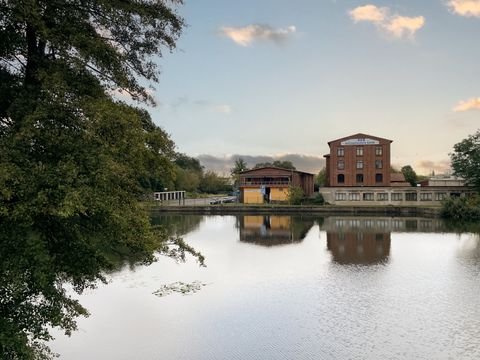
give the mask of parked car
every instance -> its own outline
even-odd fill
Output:
[[[234,203],[237,201],[237,197],[235,196],[227,196],[229,197],[215,198],[214,198],[210,200],[210,204],[213,205],[225,203]]]

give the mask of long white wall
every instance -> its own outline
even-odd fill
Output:
[[[356,206],[361,205],[369,205],[376,206],[381,205],[412,206],[440,206],[442,200],[452,196],[466,196],[474,191],[467,187],[443,187],[439,186],[437,187],[325,187],[319,189],[326,202],[336,205]]]

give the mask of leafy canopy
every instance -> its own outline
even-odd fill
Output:
[[[174,143],[162,129],[155,125],[146,111],[120,101],[113,94],[127,93],[134,100],[150,104],[155,102],[146,84],[158,81],[159,72],[154,58],[162,55],[163,48],[172,51],[185,23],[175,9],[180,0],[161,1],[139,0],[0,0],[0,251],[0,351],[5,359],[31,359],[48,357],[48,350],[36,341],[49,338],[48,329],[53,326],[61,327],[68,333],[75,328],[75,317],[88,312],[68,296],[62,284],[69,281],[78,292],[102,279],[102,274],[127,258],[137,262],[154,261],[154,250],[182,259],[185,251],[195,252],[179,239],[170,237],[163,231],[151,225],[147,214],[139,205],[139,199],[146,197],[146,190],[161,187],[174,182]]]
[[[454,145],[454,152],[450,154],[452,167],[455,175],[463,177],[468,185],[475,187],[480,192],[480,129],[474,134],[469,136],[460,142]]]
[[[413,168],[409,165],[408,165],[401,167],[401,172],[404,176],[405,180],[411,184],[411,186],[416,186],[417,184],[418,178],[416,173]]]
[[[234,176],[235,176],[244,171],[249,170],[248,166],[244,159],[243,158],[239,158],[235,160],[234,166],[231,170],[231,175]]]

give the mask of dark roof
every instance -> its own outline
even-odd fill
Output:
[[[351,138],[367,138],[365,137],[372,138],[378,140],[382,140],[392,142],[394,141],[384,138],[378,137],[363,133],[358,133],[356,134],[350,135],[348,136],[333,140],[329,141],[328,143],[329,147],[331,143],[334,142]]]
[[[390,176],[390,181],[393,182],[406,182],[405,178],[403,174],[404,173],[391,173]]]
[[[283,168],[271,166],[266,166],[268,167],[261,167],[243,171],[238,174],[245,174],[250,172],[262,170],[267,169],[282,170],[290,172],[293,172],[305,174],[314,176],[314,174],[297,170]]]

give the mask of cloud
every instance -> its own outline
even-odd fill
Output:
[[[446,3],[452,12],[458,15],[469,17],[480,17],[480,0],[450,0]]]
[[[225,104],[219,104],[206,100],[197,100],[191,101],[187,96],[182,96],[174,100],[169,106],[175,111],[179,111],[177,110],[185,108],[190,108],[194,107],[203,111],[225,114],[229,114],[233,112],[232,106]]]
[[[363,5],[365,6],[360,6],[350,11],[349,13],[354,22],[366,21],[376,23],[383,23],[387,17],[388,9],[386,8],[380,8],[374,5]]]
[[[276,29],[268,25],[254,24],[243,27],[224,27],[220,28],[220,33],[234,41],[237,44],[243,46],[248,46],[252,43],[257,40],[270,41],[279,44],[285,42],[292,34],[296,32],[296,27],[292,25],[285,28],[278,28]]]
[[[211,170],[221,174],[229,174],[230,170],[233,166],[236,159],[240,158],[244,159],[249,167],[252,167],[258,163],[272,162],[276,160],[283,161],[291,161],[298,170],[314,173],[318,173],[321,168],[325,166],[325,161],[323,157],[301,154],[289,154],[269,156],[270,155],[241,155],[239,154],[224,156],[225,157],[202,154],[197,157],[201,163],[207,170]]]
[[[453,109],[454,112],[462,112],[472,110],[480,110],[480,98],[471,98],[471,99],[460,101]]]
[[[215,105],[211,107],[212,111],[215,112],[220,113],[229,114],[232,112],[232,108],[231,106],[226,104],[221,104],[223,105]]]
[[[390,33],[397,38],[401,38],[405,36],[411,38],[414,36],[415,32],[422,28],[425,24],[425,20],[423,16],[413,17],[396,16],[391,18],[389,22],[384,25],[386,30]]]
[[[451,173],[451,164],[450,160],[446,159],[444,160],[437,161],[425,160],[421,160],[416,163],[416,168],[417,174],[431,174],[433,170],[437,174],[447,174]]]
[[[392,14],[389,8],[385,7],[379,7],[370,4],[368,5],[361,6],[349,11],[349,15],[355,23],[363,21],[372,23],[379,29],[396,38],[405,38],[403,37],[413,38],[416,32],[424,26],[425,22],[425,18],[422,16],[411,17],[398,15],[399,14]]]

